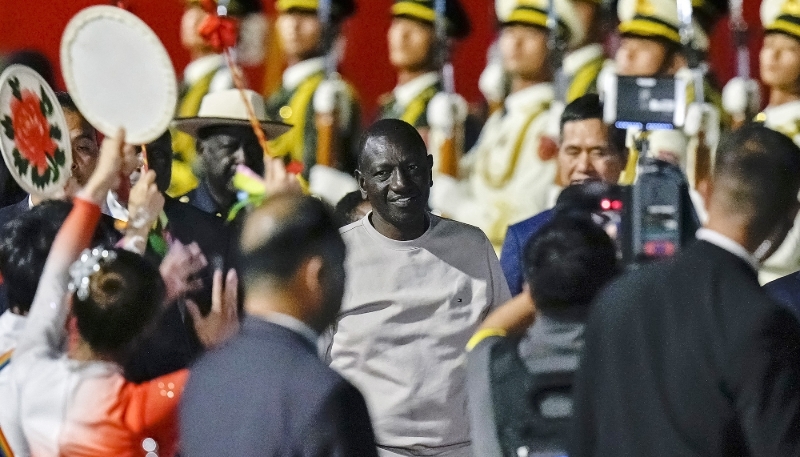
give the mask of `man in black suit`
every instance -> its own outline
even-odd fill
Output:
[[[298,195],[278,194],[248,216],[244,224],[240,243],[245,290],[245,317],[240,333],[220,349],[206,354],[194,367],[183,395],[181,415],[182,451],[186,457],[217,456],[336,456],[346,457],[377,456],[373,433],[364,399],[359,391],[318,358],[316,344],[319,333],[333,322],[340,308],[343,294],[345,247],[332,216],[319,200]]]
[[[575,434],[571,456],[673,456],[677,455],[740,456],[800,455],[800,325],[791,313],[765,295],[757,281],[758,264],[780,245],[798,212],[798,190],[800,186],[800,151],[789,138],[759,125],[739,129],[724,140],[718,150],[714,177],[706,199],[709,218],[705,228],[698,231],[697,241],[674,258],[633,271],[616,281],[595,300],[585,335],[586,346],[577,382]]]

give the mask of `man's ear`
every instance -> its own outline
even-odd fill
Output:
[[[360,170],[356,169],[355,172],[355,176],[361,196],[363,200],[368,200],[366,189],[364,176]]]
[[[688,67],[688,62],[685,56],[680,52],[673,52],[672,54],[671,61],[668,68],[668,72],[670,75],[674,75],[682,68]]]
[[[298,271],[298,279],[302,282],[308,298],[315,304],[322,302],[324,293],[323,288],[324,262],[321,256],[313,256],[304,261]]]

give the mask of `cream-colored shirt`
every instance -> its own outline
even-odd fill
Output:
[[[381,235],[370,223],[370,215],[340,230],[348,250],[346,263],[347,283],[342,307],[329,348],[330,365],[357,387],[366,399],[381,455],[425,455],[471,457],[465,366],[466,358],[465,345],[489,310],[511,298],[498,260],[488,240],[476,227],[429,215],[430,226],[423,235],[412,241],[395,241]]]
[[[435,175],[431,198],[432,207],[446,216],[481,228],[497,250],[501,246],[508,226],[537,214],[548,208],[548,196],[556,178],[556,163],[555,159],[543,160],[540,156],[540,146],[549,118],[548,108],[554,97],[552,84],[542,83],[509,95],[505,101],[505,112],[497,112],[488,119],[474,148],[463,160],[461,169],[462,179],[457,181],[447,176]]]

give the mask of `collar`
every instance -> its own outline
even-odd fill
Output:
[[[604,56],[604,51],[602,45],[595,43],[593,43],[570,52],[564,59],[562,64],[562,68],[565,74],[572,75],[576,74],[583,66],[594,60]]]
[[[323,56],[302,61],[286,69],[283,74],[282,79],[282,84],[284,88],[291,91],[295,89],[305,80],[314,74],[324,70],[325,61]]]
[[[298,334],[311,343],[316,348],[319,337],[319,334],[306,324],[303,322],[291,316],[284,314],[275,312],[262,316],[256,316],[272,323],[288,329]]]
[[[764,113],[766,116],[765,125],[770,128],[784,124],[786,121],[790,121],[798,119],[800,111],[800,100],[798,100],[771,107],[764,108]]]
[[[393,90],[393,94],[398,105],[402,106],[406,106],[412,101],[421,93],[428,88],[438,83],[440,79],[439,72],[429,72],[415,78],[412,80],[404,84],[396,86]]]
[[[189,63],[184,70],[184,83],[190,85],[195,83],[205,76],[225,65],[224,56],[220,54],[213,54],[196,59]]]
[[[27,198],[28,205],[28,209],[32,209],[35,206],[32,200],[32,197],[30,193]]]
[[[507,111],[524,111],[533,110],[543,103],[548,103],[552,101],[554,97],[554,89],[552,83],[539,83],[532,86],[509,95],[506,99],[504,103]]]
[[[740,258],[753,268],[757,272],[760,267],[759,261],[741,245],[733,240],[713,230],[705,228],[701,228],[696,233],[696,237],[698,240],[702,240],[714,245]]]
[[[107,195],[106,202],[107,207],[111,215],[114,219],[122,221],[127,222],[129,218],[129,213],[126,207],[124,206],[117,200],[115,196],[110,190]]]

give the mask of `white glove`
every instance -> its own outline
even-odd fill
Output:
[[[506,85],[507,75],[500,62],[489,62],[482,72],[479,79],[479,88],[485,99],[491,103],[499,103],[503,101],[506,95]]]
[[[314,94],[313,101],[313,107],[316,114],[333,114],[334,110],[338,109],[339,123],[340,127],[346,127],[349,123],[351,114],[350,111],[350,106],[348,102],[348,89],[346,84],[343,80],[336,78],[328,79],[321,82]]]
[[[456,125],[463,123],[466,119],[468,110],[466,100],[461,96],[457,94],[449,94],[442,92],[438,92],[431,100],[428,106],[427,119],[431,129],[434,129],[447,132],[452,132]]]
[[[722,93],[722,106],[726,113],[736,116],[744,115],[748,111],[752,113],[757,112],[760,106],[760,94],[758,82],[752,79],[747,79],[739,77],[734,77],[724,87]]]
[[[332,205],[336,205],[341,198],[348,193],[358,189],[358,185],[354,177],[348,174],[332,168],[317,164],[310,169],[309,182],[310,190],[312,194],[320,197]]]

